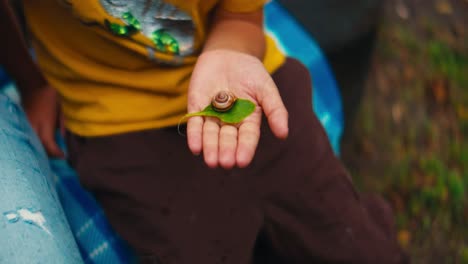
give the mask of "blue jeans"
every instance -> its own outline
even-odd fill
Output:
[[[47,157],[38,139],[30,126],[22,109],[5,95],[0,94],[0,246],[0,263],[49,263],[66,264],[82,263],[81,257],[65,216],[53,184],[54,176],[49,166]]]

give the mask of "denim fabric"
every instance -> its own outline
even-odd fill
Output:
[[[126,244],[111,228],[106,218],[102,209],[96,201],[93,196],[81,187],[77,174],[68,164],[65,160],[50,160],[52,171],[57,175],[55,183],[58,194],[66,215],[69,221],[71,229],[81,252],[84,262],[92,264],[104,263],[115,264],[132,263],[136,262],[135,257],[133,253]],[[59,145],[64,145],[60,137],[58,137]]]
[[[22,171],[28,168],[36,168],[38,163],[42,168],[42,172],[48,172],[36,178],[48,178],[48,185],[52,181],[54,188],[48,187],[47,196],[50,190],[55,198],[55,189],[71,229],[84,263],[110,263],[114,264],[135,262],[135,257],[128,247],[111,228],[101,208],[92,196],[82,188],[75,172],[65,160],[53,159],[48,161],[53,174],[51,174],[45,162],[46,157],[33,132],[28,125],[27,120],[19,106],[19,97],[13,83],[8,83],[0,89],[0,97],[2,106],[0,112],[0,130],[8,130],[8,133],[2,133],[10,140],[17,138],[22,135],[28,139],[17,141],[13,144],[8,140],[8,144],[4,143],[4,137],[0,134],[0,157],[7,157],[11,150],[29,148],[28,142],[33,142],[32,151],[17,155],[29,160],[30,164],[21,163],[18,170]],[[11,222],[16,222],[17,210],[16,205],[11,205],[16,210],[8,210],[0,215],[8,221],[8,217],[12,218]],[[13,166],[12,158],[0,159],[0,176],[6,166]],[[21,261],[10,262],[3,258],[4,254],[0,248],[0,263],[22,263]],[[57,140],[61,147],[65,148],[62,138],[58,135]],[[11,192],[20,193],[20,189],[11,190]],[[0,238],[4,236],[0,228]],[[0,177],[0,185],[4,184]],[[61,263],[59,258],[56,263]]]
[[[46,155],[39,141],[28,124],[25,115],[19,106],[4,95],[0,94],[0,246],[0,263],[49,263],[66,264],[83,263],[53,185],[53,178]]]

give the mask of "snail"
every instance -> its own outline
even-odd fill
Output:
[[[231,93],[232,92],[224,91],[219,91],[212,99],[211,104],[214,110],[218,112],[225,112],[232,108],[235,103],[237,99],[238,98]]]

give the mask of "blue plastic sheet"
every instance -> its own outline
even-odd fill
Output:
[[[10,81],[8,76],[4,70],[1,66],[0,64],[0,90],[3,87]]]
[[[338,88],[330,67],[319,46],[297,21],[283,8],[278,3],[274,1],[265,6],[265,25],[270,34],[276,38],[282,49],[288,56],[298,59],[308,68],[312,76],[313,90],[313,109],[327,132],[330,142],[336,154],[339,153],[340,140],[343,129],[343,116],[341,99]]]

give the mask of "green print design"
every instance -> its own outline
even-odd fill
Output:
[[[123,36],[128,37],[138,32],[138,29],[131,25],[122,25],[114,23],[112,23],[108,20],[106,18],[105,23],[106,27],[114,34],[118,36]]]
[[[152,33],[152,40],[154,44],[156,49],[161,52],[171,54],[179,55],[179,44],[176,39],[169,34],[165,29],[158,29]],[[109,22],[106,18],[105,24],[112,33],[119,36],[123,36],[128,37],[140,31],[141,29],[141,25],[139,21],[133,16],[131,12],[125,12],[122,17],[127,24],[128,25],[122,25]]]
[[[173,54],[179,54],[179,45],[176,39],[173,37],[163,29],[155,30],[152,34],[152,40],[158,50],[162,52]]]
[[[99,0],[99,2],[107,14],[121,21],[104,20],[105,28],[117,36],[131,38],[136,38],[135,34],[144,36],[149,42],[141,43],[141,40],[134,40],[145,46],[148,57],[152,60],[163,63],[172,65],[177,65],[183,62],[183,58],[192,55],[196,53],[195,44],[195,38],[196,30],[191,13],[163,0]],[[171,55],[173,56],[156,56],[158,53]]]
[[[140,31],[141,30],[141,26],[138,20],[129,12],[125,12],[122,16],[122,17],[128,25],[121,25],[116,23],[112,23],[108,20],[106,18],[105,23],[105,24],[110,31],[114,34],[118,36],[123,36],[127,37],[132,35]]]
[[[128,24],[138,30],[141,30],[141,25],[139,21],[135,18],[131,12],[125,12],[122,16],[122,17],[127,23]]]

